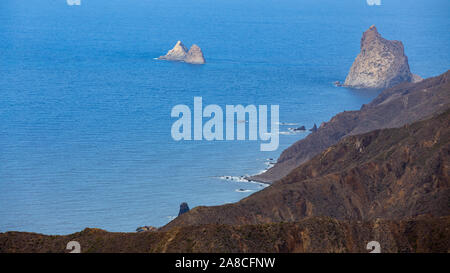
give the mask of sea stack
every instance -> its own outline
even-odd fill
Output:
[[[178,216],[179,216],[189,211],[190,210],[188,204],[185,202],[184,202],[180,204],[180,208]]]
[[[181,41],[178,41],[174,47],[172,48],[174,49],[169,50],[167,54],[163,56],[161,56],[157,59],[163,60],[178,61],[184,61],[188,52],[187,49]]]
[[[192,45],[184,61],[187,63],[196,64],[204,64],[205,62],[205,60],[202,51],[199,46],[198,47],[195,43],[194,45]]]
[[[420,77],[411,73],[409,68],[408,59],[404,52],[404,47],[401,41],[397,41],[384,39],[378,32],[376,27],[373,24],[368,30],[364,32],[361,41],[361,50],[359,54],[356,58],[347,76],[343,86],[354,88],[381,89],[387,88],[402,82],[416,82],[421,80]]]
[[[173,49],[169,50],[167,54],[158,58],[160,60],[177,61],[184,62],[192,64],[204,64],[205,62],[204,56],[202,51],[200,47],[196,45],[192,45],[189,51],[187,49],[181,41],[178,41],[174,47]]]

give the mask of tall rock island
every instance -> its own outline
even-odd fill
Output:
[[[204,64],[205,62],[204,56],[202,51],[200,47],[194,44],[191,47],[188,52],[186,45],[185,47],[181,41],[178,41],[174,47],[173,49],[169,50],[167,54],[158,58],[160,60],[179,61],[194,64]]]
[[[404,52],[404,47],[401,41],[397,41],[384,39],[378,32],[376,27],[373,24],[363,35],[361,41],[361,50],[359,54],[356,58],[344,82],[344,86],[355,88],[384,89],[402,82],[416,82],[422,79],[418,76],[412,74],[410,70],[407,57]]]

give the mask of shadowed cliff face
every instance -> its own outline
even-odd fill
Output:
[[[369,132],[378,129],[399,127],[405,124],[417,121],[431,116],[432,114],[439,113],[447,109],[450,103],[450,71],[439,76],[427,79],[418,83],[404,83],[385,90],[369,104],[364,106],[358,111],[346,111],[335,116],[328,122],[321,125],[317,132],[310,134],[305,138],[295,143],[283,152],[274,167],[273,167],[263,174],[252,177],[255,181],[270,182],[280,179],[297,167],[328,147],[336,143],[341,139],[346,136]]]
[[[213,207],[198,207],[172,221],[162,229],[166,230],[178,226],[209,224],[227,224],[234,225],[294,221],[313,216],[325,216],[345,220],[361,220],[365,221],[380,218],[397,220],[425,214],[440,216],[450,215],[449,199],[450,138],[450,109],[439,116],[399,128],[381,130],[345,138],[335,145],[330,147],[306,163],[293,170],[289,175],[267,188],[248,197],[237,203]]]
[[[360,88],[369,88],[380,89],[387,88],[402,82],[411,82],[414,78],[410,71],[408,60],[404,52],[403,44],[399,41],[390,41],[383,38],[378,32],[375,26],[371,26],[363,35],[361,41],[361,51],[355,60],[345,81],[344,85],[349,87]]]
[[[378,220],[367,222],[352,222],[340,221],[328,218],[316,218],[306,219],[297,223],[278,223],[242,226],[210,225],[200,226],[178,227],[166,232],[118,233],[111,233],[96,229],[86,229],[81,232],[65,236],[50,236],[31,233],[15,232],[0,233],[0,253],[28,252],[37,253],[53,252],[58,253],[68,252],[65,247],[69,241],[76,241],[80,243],[82,253],[105,253],[130,252],[134,253],[191,252],[253,253],[264,252],[274,253],[279,252],[356,252],[367,253],[366,246],[368,242],[374,240],[380,242],[382,253],[397,252],[449,252],[450,234],[447,230],[450,225],[450,217],[434,218],[424,217],[420,219],[397,221]]]

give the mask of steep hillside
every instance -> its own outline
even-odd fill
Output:
[[[212,225],[201,226],[179,227],[166,232],[118,233],[111,233],[96,229],[86,229],[81,232],[65,236],[50,236],[31,233],[15,232],[0,233],[0,253],[28,252],[35,253],[42,253],[53,252],[60,253],[67,252],[66,247],[68,242],[74,240],[80,243],[82,253],[112,253],[123,252],[141,253],[188,252],[254,253],[263,252],[273,253],[280,252],[358,252],[367,253],[366,246],[368,242],[374,240],[380,242],[382,252],[448,252],[450,238],[449,234],[450,217],[426,218],[398,221],[377,220],[368,222],[350,222],[334,220],[329,218],[316,218],[306,219],[296,223],[278,223],[242,226]]]
[[[360,111],[347,111],[339,114],[334,117],[328,122],[322,124],[318,130],[292,145],[282,153],[275,166],[270,169],[266,172],[260,175],[252,177],[251,179],[264,182],[272,182],[282,178],[295,168],[346,136],[364,133],[379,129],[400,127],[406,124],[421,120],[429,117],[433,114],[442,112],[448,108],[450,103],[450,71],[439,76],[427,79],[418,83],[403,83],[384,91],[368,105],[363,105]]]
[[[288,221],[298,221],[306,217],[317,216],[324,216],[348,220],[361,220],[365,221],[380,218],[397,220],[425,214],[436,216],[450,216],[449,170],[450,166],[450,109],[446,112],[436,117],[399,128],[379,130],[360,135],[347,137],[295,169],[288,175],[267,188],[233,204],[213,207],[197,207],[170,222],[164,229],[166,230],[176,226],[207,224],[228,224],[232,225],[253,224]]]

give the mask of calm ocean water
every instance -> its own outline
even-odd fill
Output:
[[[332,81],[343,80],[358,52],[361,33],[374,23],[385,38],[403,40],[412,71],[424,77],[440,74],[449,68],[450,54],[448,47],[450,41],[449,0],[413,1],[387,0],[380,6],[368,6],[365,0],[326,1],[240,0],[82,0],[81,6],[68,6],[65,0],[1,0],[0,5],[0,232],[14,230],[66,235],[90,226],[114,231],[132,231],[140,225],[163,225],[177,215],[180,202],[188,202],[191,208],[200,205],[215,205],[237,201],[262,188],[260,184],[228,181],[217,178],[225,175],[236,176],[256,173],[264,169],[268,158],[277,158],[282,150],[306,134],[280,135],[280,148],[273,152],[259,152],[259,141],[236,142],[174,142],[169,131],[174,120],[170,118],[171,108],[177,104],[193,105],[193,96],[203,96],[203,104],[280,104],[280,122],[297,123],[308,128],[327,120],[340,111],[358,109],[373,98],[378,92],[357,91],[333,87]],[[167,52],[179,39],[189,46],[196,42],[203,50],[208,63],[203,66],[158,61],[153,59]]]

